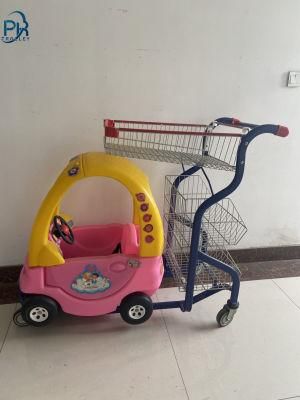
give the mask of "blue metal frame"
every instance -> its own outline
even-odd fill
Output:
[[[228,196],[237,189],[241,182],[244,174],[245,166],[246,153],[249,143],[258,136],[265,133],[278,134],[280,126],[271,124],[261,125],[257,125],[241,122],[232,118],[223,117],[216,120],[217,125],[224,125],[239,128],[247,128],[251,130],[242,137],[237,152],[237,157],[235,174],[231,183],[222,190],[214,194],[203,202],[196,211],[193,222],[188,272],[185,299],[180,301],[171,301],[154,303],[154,309],[160,309],[179,308],[183,311],[191,311],[192,305],[224,289],[216,287],[202,292],[194,296],[194,287],[196,271],[196,267],[199,260],[209,264],[229,274],[232,280],[232,286],[228,287],[231,292],[230,298],[227,303],[230,308],[236,309],[238,306],[238,299],[240,284],[240,280],[239,273],[230,266],[207,254],[203,248],[199,251],[199,243],[203,216],[206,211],[215,204]],[[175,210],[176,200],[176,193],[181,181],[199,171],[202,166],[193,166],[179,175],[174,182],[172,187],[170,211]],[[167,243],[170,243],[171,238],[171,234],[174,222],[169,219],[168,228]],[[164,260],[167,276],[171,271],[164,258]]]

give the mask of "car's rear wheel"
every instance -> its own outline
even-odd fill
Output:
[[[58,312],[58,306],[56,302],[52,299],[48,297],[44,296],[32,296],[27,298],[24,303],[22,309],[22,316],[24,320],[29,324],[33,326],[39,327],[47,325],[51,322]]]

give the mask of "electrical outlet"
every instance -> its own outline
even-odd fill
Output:
[[[299,87],[300,85],[300,72],[298,71],[290,71],[288,77],[288,81],[287,86],[290,87]]]

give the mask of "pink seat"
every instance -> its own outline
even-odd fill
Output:
[[[138,235],[137,231],[138,227],[136,225],[132,224],[125,224],[123,227],[121,242],[121,249],[123,254],[128,255],[138,255],[139,253],[139,248]]]

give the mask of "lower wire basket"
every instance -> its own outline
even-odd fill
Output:
[[[187,178],[181,182],[178,188],[175,188],[173,184],[175,177],[167,176],[165,190],[165,211],[164,216],[166,227],[166,246],[164,254],[167,266],[172,274],[176,285],[180,291],[185,291],[188,273],[193,223],[195,212],[203,201],[211,195],[205,184],[202,180],[201,176],[194,175]],[[239,269],[227,249],[226,245],[232,245],[237,243],[243,237],[247,230],[243,221],[233,203],[230,199],[224,199],[214,205],[206,211],[203,217],[198,250],[228,265],[239,273]],[[197,264],[194,285],[194,291],[200,291],[221,288],[226,288],[230,289],[232,282],[229,274],[212,265],[207,264],[199,259]]]
[[[167,243],[164,255],[165,256],[166,264],[172,274],[175,284],[179,289],[181,291],[185,291],[186,287],[189,265],[190,250],[189,246],[184,247],[177,245],[179,244],[175,237],[173,237],[173,242],[172,247]],[[194,285],[194,291],[200,291],[219,288],[230,289],[232,283],[230,275],[220,269],[199,260],[197,264]],[[240,274],[240,271],[232,257],[225,247],[221,248],[216,243],[214,247],[212,240],[208,238],[207,249],[205,252],[210,256],[230,266]]]

